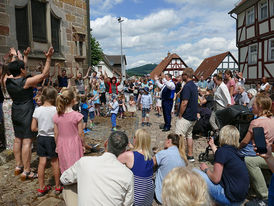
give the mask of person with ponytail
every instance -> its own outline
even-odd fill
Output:
[[[156,154],[153,158],[154,166],[157,167],[155,183],[155,196],[157,203],[163,204],[162,203],[162,183],[165,177],[173,168],[178,167],[186,167],[188,162],[187,163],[187,158],[185,152],[184,138],[180,135],[179,135],[172,133],[167,136],[167,138],[164,144],[165,150],[163,150],[157,153]]]
[[[271,114],[272,101],[268,95],[264,93],[260,93],[256,95],[254,103],[252,107],[252,112],[258,117],[251,122],[248,131],[245,137],[240,144],[240,148],[245,147],[248,143],[254,139],[253,132],[253,128],[258,127],[263,127],[266,140],[272,145],[274,140],[274,120],[272,112]],[[267,169],[268,167],[266,163],[262,157],[258,156],[245,156],[245,160],[248,170],[250,178],[253,188],[257,194],[259,200],[256,200],[258,204],[261,202],[265,202],[268,196],[267,183],[266,183],[261,169]],[[272,152],[274,151],[272,148]]]
[[[57,96],[57,100],[56,104],[57,114],[53,118],[54,126],[54,130],[56,146],[56,151],[58,154],[60,169],[62,173],[73,165],[77,161],[83,156],[85,143],[84,142],[83,125],[82,121],[83,115],[78,112],[74,111],[72,108],[75,103],[75,95],[72,89],[62,89],[60,94]],[[68,186],[65,186],[63,192],[63,196],[67,206],[70,205],[77,205],[77,201],[76,184]]]
[[[153,174],[153,162],[152,157],[150,153],[151,147],[151,138],[149,134],[146,130],[142,129],[138,129],[135,134],[133,141],[134,146],[133,147],[133,151],[128,151],[121,154],[118,158],[119,161],[124,164],[133,172],[134,176],[134,206],[143,206],[152,205],[154,192],[154,186],[152,178]]]

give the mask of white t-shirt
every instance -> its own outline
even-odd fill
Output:
[[[88,102],[88,106],[92,106],[89,108],[89,112],[94,112],[95,110],[94,105],[94,101],[93,100],[89,100]]]
[[[33,114],[33,118],[34,118],[37,120],[38,124],[38,135],[45,136],[50,136],[54,137],[54,126],[53,117],[57,112],[56,107],[54,106],[50,106],[44,107],[46,106],[41,106],[37,108],[36,108]]]

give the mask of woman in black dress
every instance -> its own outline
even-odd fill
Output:
[[[46,59],[46,63],[43,71],[41,74],[31,77],[32,76],[27,76],[27,72],[25,68],[25,64],[23,61],[19,60],[12,61],[8,66],[9,71],[13,77],[7,78],[6,83],[6,87],[8,92],[10,96],[13,101],[12,108],[12,120],[15,134],[14,149],[14,154],[16,162],[15,174],[18,175],[22,172],[23,167],[23,172],[21,175],[21,180],[24,180],[37,177],[37,175],[30,171],[31,151],[32,139],[36,135],[31,131],[31,127],[32,115],[34,110],[33,99],[33,88],[37,86],[38,83],[43,81],[49,74],[50,67],[51,57],[54,51],[52,47],[45,53]],[[17,55],[16,52],[12,52],[13,58]]]

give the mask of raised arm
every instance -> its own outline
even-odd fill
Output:
[[[32,77],[29,78],[28,77],[24,86],[24,89],[26,89],[30,87],[34,87],[45,78],[49,75],[50,66],[51,60],[51,56],[53,55],[54,51],[53,47],[50,47],[47,53],[45,53],[46,59],[46,63],[44,68],[42,72],[42,73]]]
[[[87,79],[90,71],[91,71],[91,67],[89,67],[86,74],[83,78],[83,79]]]
[[[70,67],[70,74],[68,75],[68,79],[70,79],[74,77],[73,70],[72,72],[72,67]]]
[[[24,60],[25,66],[27,64],[28,60],[28,56],[31,50],[30,47],[27,47],[27,49],[23,51],[24,56]]]
[[[62,74],[61,67],[59,63],[56,63],[56,65],[58,68],[58,76],[62,76]]]
[[[18,60],[17,59],[17,53],[15,49],[14,48],[10,48],[10,50],[9,54],[11,57],[11,62]]]
[[[56,72],[56,63],[54,66],[53,74],[49,76],[51,77],[50,78],[54,77]]]

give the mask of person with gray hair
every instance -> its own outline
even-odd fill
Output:
[[[63,184],[66,185],[72,184],[77,182],[78,198],[78,205],[111,205],[115,206],[120,205],[126,205],[128,206],[133,205],[134,197],[134,177],[131,171],[116,158],[125,151],[128,144],[128,137],[124,132],[116,131],[111,133],[111,134],[105,143],[105,153],[101,156],[89,156],[83,157],[63,173],[60,179]]]
[[[254,104],[255,97],[257,94],[257,93],[256,89],[249,89],[247,92],[248,97],[250,100],[250,101],[247,106],[250,110],[252,110],[253,102]]]
[[[239,105],[247,106],[250,101],[250,98],[249,100],[248,95],[246,91],[245,92],[245,87],[242,85],[238,85],[238,92],[240,95],[239,101]]]

